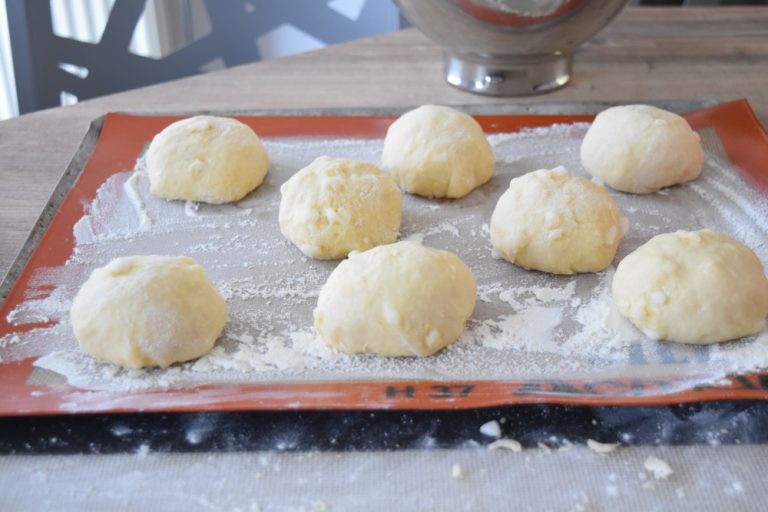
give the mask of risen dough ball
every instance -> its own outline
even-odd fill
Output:
[[[602,186],[584,178],[572,176],[562,166],[552,170],[537,170],[511,180],[508,190],[500,197],[492,216],[490,226],[491,243],[503,258],[524,268],[559,274],[571,274],[579,272],[596,272],[605,268],[612,262],[619,244],[628,227],[626,219],[622,218],[615,202]]]
[[[314,314],[315,328],[328,345],[348,353],[373,353],[385,356],[428,356],[440,350],[460,337],[474,308],[476,297],[476,283],[470,270],[457,256],[449,252],[426,247],[418,243],[405,241],[379,247],[360,253],[353,253],[334,270],[321,290]]]
[[[372,164],[366,162],[325,156],[319,158],[295,174],[281,186],[281,200],[279,214],[280,229],[285,237],[296,245],[307,256],[319,259],[333,259],[344,258],[353,250],[366,250],[377,245],[394,242],[398,236],[401,219],[402,195],[392,177]]]
[[[699,177],[704,159],[699,135],[693,131],[687,121],[679,115],[647,105],[629,105],[609,108],[598,115],[587,132],[581,147],[581,162],[586,170],[615,189],[632,193],[643,194],[655,192],[662,188],[691,181]]]
[[[404,114],[389,127],[384,143],[382,162],[385,169],[391,172],[402,188],[407,192],[427,197],[438,197],[459,198],[488,181],[493,175],[495,162],[491,148],[479,124],[470,116],[462,112],[443,106],[425,105]]]
[[[763,329],[768,311],[768,283],[761,263],[753,251],[726,235],[708,230],[693,232],[680,231],[656,236],[623,259],[618,266],[612,282],[613,299],[619,311],[649,337],[685,343],[703,344],[720,342],[754,334]]]
[[[234,119],[209,116],[195,116],[171,124],[154,137],[146,154],[146,161],[151,193],[167,199],[177,199],[218,204],[239,200],[261,184],[269,168],[269,158],[260,140],[250,127]]]
[[[202,270],[191,258],[166,256],[130,256],[115,259],[105,266],[95,270],[78,292],[70,311],[70,321],[81,349],[98,359],[131,368],[159,366],[166,367],[174,363],[198,358],[210,351],[224,327],[227,315],[227,307],[224,300]]]

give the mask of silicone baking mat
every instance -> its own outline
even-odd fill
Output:
[[[46,329],[52,323],[45,318],[20,324],[10,321],[20,305],[50,291],[35,282],[35,276],[46,269],[61,268],[73,255],[76,227],[109,179],[132,170],[146,143],[163,128],[182,116],[108,114],[102,121],[95,123],[50,203],[51,215],[43,215],[40,228],[32,235],[27,247],[34,250],[19,257],[2,287],[7,296],[0,312],[0,336],[4,342],[0,348],[0,415],[14,415],[104,412],[395,408],[408,409],[465,408],[524,403],[549,403],[595,405],[650,405],[707,400],[768,398],[768,375],[761,373],[739,373],[714,381],[688,367],[682,375],[669,365],[666,372],[635,373],[618,371],[592,376],[547,375],[546,370],[518,379],[455,378],[445,373],[428,378],[404,379],[368,375],[365,379],[330,379],[316,373],[309,377],[249,383],[214,382],[183,386],[163,386],[135,389],[91,389],[40,378],[33,364],[41,354],[16,360],[10,357],[16,334]],[[721,156],[744,171],[742,178],[753,191],[768,188],[768,137],[744,100],[688,112],[685,117],[700,133],[710,131],[715,145],[707,151]],[[322,145],[324,140],[369,140],[382,138],[394,116],[372,115],[237,115],[268,141],[303,140]],[[492,136],[541,129],[592,120],[590,115],[562,114],[476,115],[486,132]],[[558,106],[550,106],[549,112],[558,112]],[[438,206],[422,205],[429,210]],[[194,205],[188,213],[195,215]]]

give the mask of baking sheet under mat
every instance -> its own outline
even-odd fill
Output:
[[[277,223],[280,184],[315,158],[324,154],[379,162],[382,139],[306,138],[274,138],[264,140],[273,163],[266,181],[257,191],[235,205],[216,206],[165,201],[149,194],[141,163],[108,179],[75,229],[76,249],[65,267],[38,269],[26,300],[8,316],[17,325],[53,321],[58,325],[2,337],[3,360],[42,355],[28,383],[49,384],[66,380],[79,387],[120,391],[229,383],[423,379],[444,380],[484,380],[574,377],[644,377],[689,374],[690,380],[678,382],[683,388],[719,379],[728,372],[768,367],[768,337],[764,332],[758,337],[722,345],[701,347],[664,343],[647,339],[612,309],[608,290],[614,266],[601,273],[564,277],[523,270],[493,256],[487,228],[493,207],[511,178],[533,170],[563,165],[576,175],[584,175],[577,152],[587,124],[572,124],[489,136],[497,159],[496,174],[491,181],[461,200],[429,200],[405,194],[401,237],[455,252],[471,267],[479,284],[479,300],[466,334],[455,344],[434,357],[389,359],[372,356],[348,356],[331,351],[313,334],[311,313],[320,287],[337,263],[309,260],[281,236]],[[130,254],[185,254],[202,264],[231,305],[228,326],[213,352],[197,361],[162,370],[132,371],[97,362],[79,352],[65,317],[72,297],[91,270],[115,257]],[[630,231],[621,244],[615,263],[654,235],[675,230],[708,228],[726,232],[753,248],[766,264],[768,201],[728,161],[714,129],[700,131],[708,154],[702,176],[695,182],[645,197],[611,192],[630,223]],[[47,298],[39,292],[54,289]]]

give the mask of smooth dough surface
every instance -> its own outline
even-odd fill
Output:
[[[495,160],[490,146],[479,124],[469,115],[448,107],[425,105],[404,114],[389,127],[384,143],[382,162],[385,169],[390,172],[405,191],[427,197],[446,198],[460,198],[488,181],[494,173]]]
[[[309,257],[320,259],[337,259],[346,257],[349,252],[365,250],[378,245],[394,242],[397,238],[401,221],[402,194],[391,176],[368,162],[322,156],[294,175],[281,186],[281,199],[279,213],[279,223],[282,234]]]
[[[128,256],[113,260],[105,266],[95,270],[79,290],[70,311],[70,321],[82,350],[98,359],[129,368],[166,367],[174,363],[195,359],[209,352],[223,329],[227,318],[227,307],[224,300],[203,271],[191,258],[170,256]]]
[[[146,160],[151,192],[159,197],[219,204],[236,201],[242,198],[262,183],[270,165],[267,153],[259,138],[250,127],[234,119],[210,116],[195,116],[171,124],[154,137],[146,154]]]
[[[522,267],[556,274],[568,274],[599,271],[610,265],[622,238],[628,228],[627,220],[622,218],[615,202],[602,185],[580,177],[571,176],[562,166],[552,170],[542,169],[512,179],[508,189],[499,199],[490,221],[490,235],[493,246],[503,258]]]
[[[653,193],[662,188],[695,180],[700,174],[705,157],[698,134],[692,130],[687,121],[677,114],[647,105],[628,105],[609,108],[598,114],[584,138],[581,147],[581,163],[587,171],[613,188],[621,191],[639,194]]]
[[[618,266],[612,282],[613,299],[618,310],[649,337],[685,343],[707,344],[725,341],[755,334],[765,327],[765,319],[768,314],[768,284],[762,264],[752,250],[724,234],[708,230],[692,232],[679,231],[656,236],[623,259]]]
[[[334,270],[321,290],[314,314],[315,329],[328,345],[346,353],[373,353],[385,356],[424,356],[431,355],[457,340],[464,331],[466,322],[474,310],[476,298],[476,282],[469,268],[453,253],[423,246],[416,242],[403,241],[393,244],[380,246],[364,252],[354,252]]]

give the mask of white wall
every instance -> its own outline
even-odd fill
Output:
[[[13,68],[12,62],[5,3],[4,1],[0,1],[0,120],[9,118],[18,115]]]

